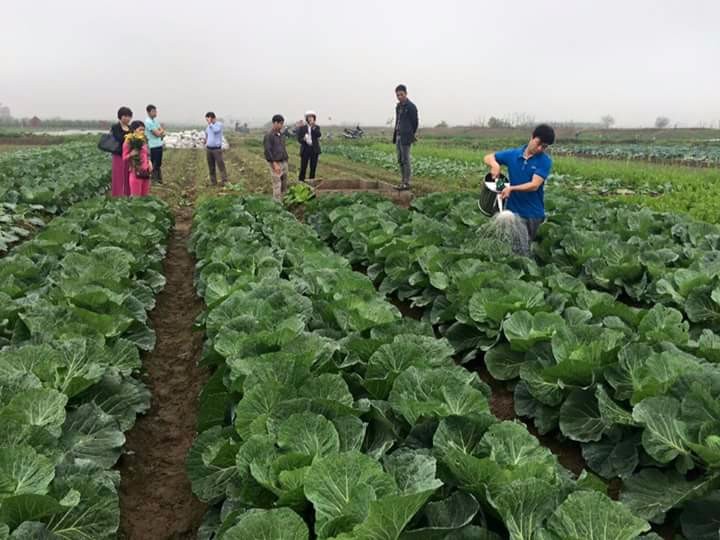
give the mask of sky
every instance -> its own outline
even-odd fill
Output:
[[[394,88],[399,82],[408,85],[410,98],[417,104],[423,127],[445,121],[452,125],[476,123],[492,116],[524,115],[538,121],[598,121],[605,113],[614,116],[617,126],[650,126],[660,114],[681,126],[720,123],[720,30],[720,0],[544,0],[404,0],[263,0],[158,0],[111,2],[104,0],[27,0],[0,2],[0,99],[17,118],[32,116],[114,120],[118,106],[129,105],[140,118],[148,102],[158,106],[160,118],[168,122],[201,122],[209,109],[224,118],[263,124],[276,112],[296,121],[309,109],[317,110],[320,123],[356,123],[382,126],[394,113]]]

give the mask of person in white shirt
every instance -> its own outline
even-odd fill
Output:
[[[223,186],[228,182],[227,173],[224,161],[222,144],[223,142],[223,124],[216,119],[216,115],[212,112],[208,112],[205,116],[208,125],[206,129],[206,153],[211,185],[217,185],[216,174],[216,165],[220,170]]]

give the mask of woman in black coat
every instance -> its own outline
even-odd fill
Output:
[[[112,169],[111,192],[111,197],[126,197],[130,196],[130,190],[129,177],[130,173],[128,161],[122,159],[122,151],[125,136],[131,132],[129,125],[133,115],[132,111],[127,107],[121,107],[117,112],[118,123],[113,124],[110,131],[113,137],[118,143],[117,150],[112,153]]]
[[[321,150],[319,140],[322,136],[319,126],[316,125],[316,113],[312,111],[308,111],[305,115],[305,125],[301,126],[297,131],[297,137],[300,144],[300,149],[301,165],[299,179],[300,183],[305,181],[308,162],[310,166],[309,179],[314,179],[315,177],[318,160]]]

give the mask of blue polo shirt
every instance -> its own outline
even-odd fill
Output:
[[[507,167],[510,184],[514,186],[529,183],[534,175],[538,175],[546,181],[552,166],[552,159],[544,152],[535,155],[526,160],[523,155],[527,145],[517,148],[505,150],[495,153],[495,158],[498,163]],[[544,204],[544,183],[534,192],[512,192],[506,203],[506,208],[521,217],[529,219],[541,219],[545,217]]]

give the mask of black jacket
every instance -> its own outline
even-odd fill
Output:
[[[416,141],[415,135],[418,128],[418,111],[416,106],[409,99],[404,103],[398,103],[396,107],[396,115],[395,128],[393,134],[393,143],[396,143],[399,135],[402,144],[410,144]]]
[[[283,134],[271,130],[271,131],[266,134],[264,138],[264,153],[265,157],[268,162],[281,162],[289,160],[285,145],[285,138]]]
[[[312,148],[305,142],[305,138],[309,125],[304,125],[298,128],[296,135],[300,146],[300,155],[306,155],[321,154],[321,149],[319,141],[322,135],[320,128],[316,125],[312,127]]]
[[[122,155],[122,147],[124,143],[124,137],[131,131],[124,131],[121,126],[120,121],[111,126],[110,130],[112,135],[115,140],[119,142],[120,146],[118,151],[112,154],[118,155]]]

